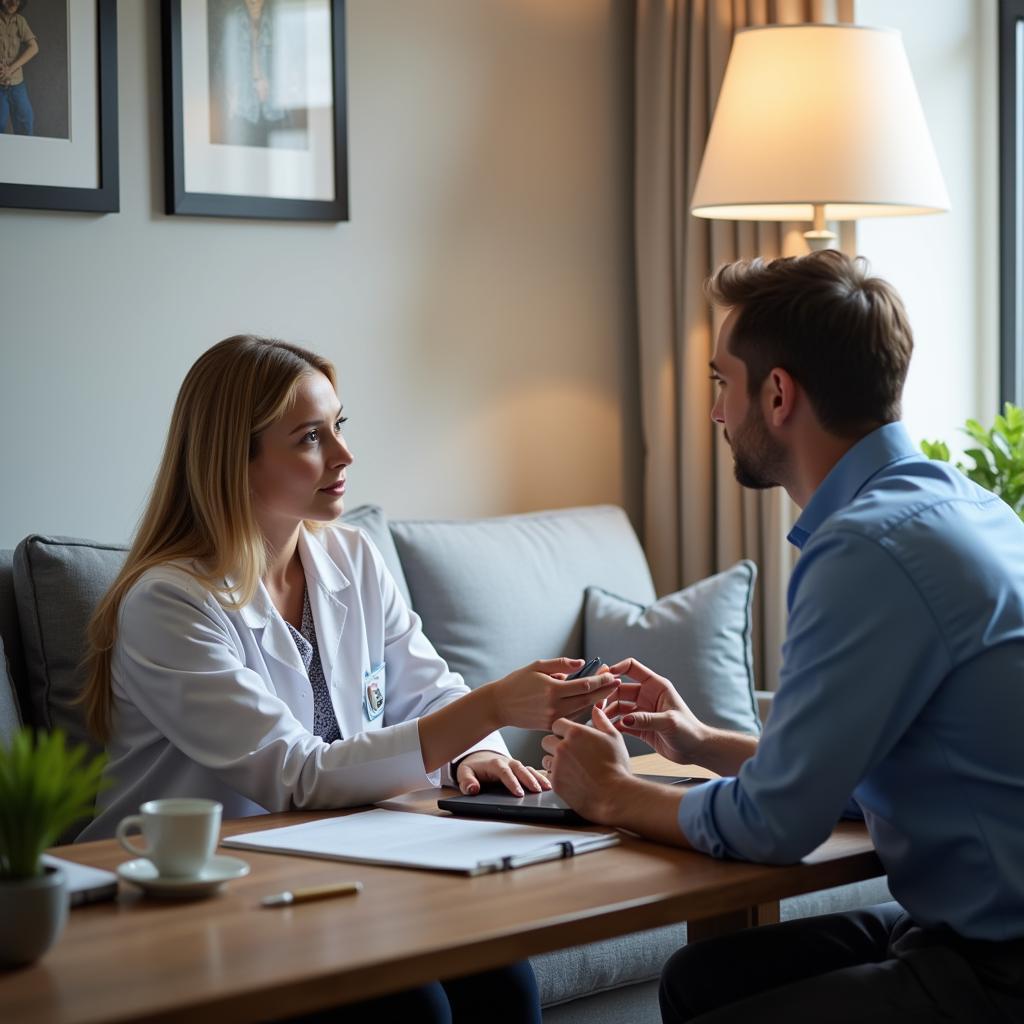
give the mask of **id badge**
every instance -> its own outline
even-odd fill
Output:
[[[363,695],[364,713],[369,721],[373,721],[383,714],[386,696],[385,677],[385,666],[383,663],[378,666],[364,673],[363,685],[364,691]]]

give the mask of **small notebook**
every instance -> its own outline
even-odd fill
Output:
[[[620,839],[614,834],[559,830],[521,824],[455,818],[377,808],[359,813],[240,835],[223,840],[222,845],[226,847],[391,866],[445,871],[473,875],[485,874],[586,853],[616,845]]]

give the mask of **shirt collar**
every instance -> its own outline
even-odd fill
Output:
[[[336,600],[339,593],[350,586],[350,582],[328,552],[321,538],[326,531],[311,532],[304,524],[300,529],[298,544],[299,553],[307,578],[307,584],[314,583],[330,598]]]
[[[902,422],[893,422],[880,427],[860,440],[841,457],[816,490],[788,535],[788,541],[801,550],[810,537],[825,520],[851,502],[871,479],[884,468],[900,460],[919,454]]]
[[[307,581],[307,593],[310,586],[316,586],[333,601],[339,601],[338,594],[349,586],[350,582],[331,557],[320,540],[302,524],[298,539],[298,550]],[[252,601],[241,609],[241,616],[246,625],[253,629],[265,627],[267,621],[274,613],[273,602],[261,580]],[[230,576],[225,582],[233,589],[235,582]]]

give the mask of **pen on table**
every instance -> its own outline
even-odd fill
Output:
[[[362,891],[362,883],[357,881],[282,892],[264,897],[260,903],[265,907],[287,906],[320,899],[344,896],[355,895]]]

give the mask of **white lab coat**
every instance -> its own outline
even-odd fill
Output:
[[[312,733],[314,704],[311,684],[289,629],[262,583],[252,602],[237,612],[226,611],[197,580],[175,563],[150,569],[130,588],[122,601],[112,662],[113,729],[107,773],[114,783],[99,796],[96,817],[78,840],[111,837],[118,821],[149,799],[178,796],[205,797],[222,802],[225,818],[292,809],[334,808],[366,804],[451,779],[449,769],[428,776],[424,768],[416,719],[470,692],[461,677],[451,671],[422,632],[420,618],[405,603],[375,546],[358,529],[332,525],[315,534],[302,527],[298,547],[305,574],[321,660],[342,738],[329,744]],[[383,709],[375,713],[364,692],[371,679],[385,696]],[[471,748],[508,752],[499,734],[493,732]]]

